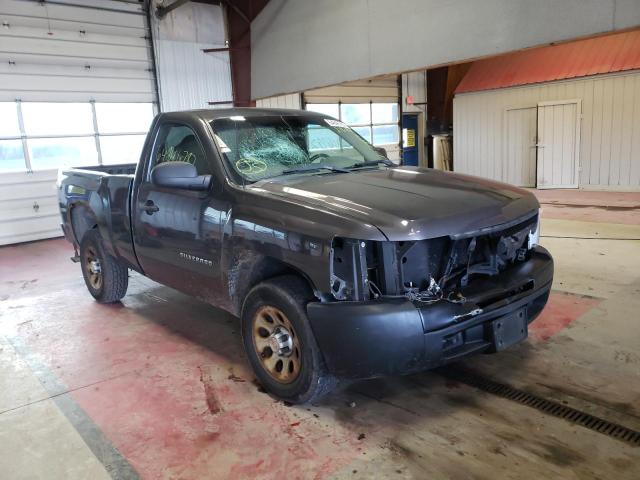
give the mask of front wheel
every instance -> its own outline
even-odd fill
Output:
[[[119,301],[126,293],[128,286],[128,269],[111,256],[105,252],[100,234],[94,229],[88,231],[83,238],[80,247],[81,266],[86,286],[93,297],[100,303],[113,303]]]
[[[309,324],[306,313],[306,304],[312,295],[302,278],[291,275],[287,275],[269,280],[259,284],[250,291],[245,300],[242,309],[242,334],[244,346],[253,369],[259,381],[269,392],[282,399],[291,403],[303,403],[312,401],[329,392],[336,384],[335,378],[329,375]]]

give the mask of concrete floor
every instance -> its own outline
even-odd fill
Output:
[[[134,274],[122,305],[98,306],[86,291],[78,265],[68,261],[72,251],[62,239],[0,248],[0,470],[2,478],[181,478],[571,478],[640,478],[640,448],[446,378],[439,372],[347,384],[317,405],[289,407],[259,391],[242,351],[236,318]],[[543,212],[542,242],[555,256],[557,273],[551,300],[541,317],[531,326],[529,341],[500,354],[476,357],[464,362],[465,368],[489,378],[568,405],[640,431],[640,194],[542,192]]]

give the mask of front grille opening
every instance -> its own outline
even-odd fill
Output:
[[[529,258],[528,241],[529,234],[538,218],[534,216],[508,227],[487,232],[479,232],[477,236],[458,238],[444,237],[413,242],[397,242],[395,256],[401,274],[401,285],[404,290],[413,289],[421,291],[429,286],[430,278],[434,279],[443,291],[457,293],[477,279],[498,275],[512,265],[525,261]],[[512,291],[505,294],[507,296],[518,292]],[[523,289],[533,288],[529,285]]]
[[[473,285],[476,281],[500,274],[514,265],[528,260],[531,254],[528,248],[529,234],[537,222],[537,214],[511,223],[482,230],[462,236],[447,236],[415,241],[397,241],[367,242],[366,255],[366,269],[363,273],[368,283],[373,299],[382,296],[406,296],[410,298],[429,298],[431,302],[443,299],[456,302],[460,300],[464,301],[464,290]],[[489,299],[489,303],[518,293],[518,291],[503,292],[502,297]],[[333,264],[335,273],[344,269],[337,259]],[[340,246],[336,243],[333,247],[336,259],[343,257],[339,253]],[[521,291],[533,288],[533,284],[521,287]]]

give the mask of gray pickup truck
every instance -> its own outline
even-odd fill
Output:
[[[436,367],[475,353],[500,351],[528,337],[528,326],[544,308],[552,284],[553,260],[538,243],[539,205],[533,194],[512,186],[470,176],[396,165],[347,126],[333,118],[305,111],[265,109],[230,109],[166,113],[156,116],[138,164],[68,169],[60,173],[59,198],[63,233],[76,249],[88,291],[100,302],[117,302],[126,294],[129,269],[240,316],[243,343],[258,380],[273,394],[293,403],[307,402],[329,391],[340,378],[366,378],[409,373]]]

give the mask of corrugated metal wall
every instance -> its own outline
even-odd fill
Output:
[[[613,34],[524,50],[491,57],[473,62],[468,71],[456,89],[456,93],[467,93],[485,90],[537,84],[545,82],[578,78],[640,69],[640,29]]]
[[[527,86],[455,95],[454,101],[454,170],[461,172],[508,182],[509,160],[507,152],[505,112],[516,108],[535,107],[539,102],[577,99],[582,101],[581,132],[579,150],[579,186],[585,188],[629,190],[640,190],[640,72],[636,71],[630,73],[605,75]]]
[[[145,12],[141,3],[106,0],[58,0],[51,2],[0,0],[0,101],[47,102],[155,102],[155,95],[150,43]],[[35,172],[0,173],[0,245],[61,235],[55,185],[57,170],[43,170]]]
[[[152,15],[152,27],[154,31],[154,43],[159,83],[161,111],[171,111],[200,108],[211,108],[208,102],[229,102],[225,107],[232,107],[232,91],[229,52],[204,53],[204,49],[225,47],[225,31],[222,7],[197,3],[187,3],[174,10],[161,19]],[[155,5],[161,2],[154,0]]]

